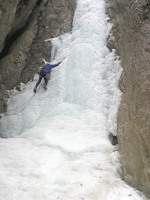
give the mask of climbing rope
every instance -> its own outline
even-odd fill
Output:
[[[8,110],[5,112],[0,113],[0,114],[4,114],[8,116],[15,115],[19,113],[24,110],[33,98],[35,96],[35,92],[29,99],[19,106],[18,106],[13,109]],[[42,82],[41,82],[37,90],[38,91]]]
[[[24,110],[30,102],[34,96],[36,94],[33,94],[30,98],[21,105],[13,109],[9,110],[8,109],[5,113],[4,111],[5,115],[9,116],[14,115],[15,115]],[[13,113],[11,113],[12,111]],[[18,110],[19,111],[17,111],[17,110]],[[13,112],[13,111],[14,111],[14,112]],[[16,111],[16,112],[15,112],[15,111]]]
[[[0,113],[0,114],[4,114],[8,116],[15,115],[24,110],[30,102],[34,96],[36,94],[34,93],[30,98],[21,105],[13,109],[9,110],[8,110],[5,112]],[[42,82],[43,82],[43,78],[37,90],[38,91]],[[44,59],[43,60],[46,64],[46,60]],[[61,62],[65,59],[64,57],[63,60]],[[14,111],[14,113],[10,113],[13,112]]]

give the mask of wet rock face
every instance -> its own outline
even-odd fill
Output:
[[[43,41],[48,38],[56,37],[62,34],[71,30],[73,17],[76,6],[76,0],[12,0],[8,2],[5,0],[0,0],[0,22],[1,26],[0,31],[0,112],[5,111],[7,107],[6,98],[8,97],[7,90],[12,88],[20,82],[26,82],[32,79],[38,68],[43,64],[42,59],[50,60],[50,55],[51,43]]]
[[[122,99],[118,114],[118,136],[120,148],[122,166],[126,182],[132,185],[143,192],[150,198],[150,1],[148,0],[139,1],[133,0],[107,0],[107,9],[113,25],[108,41],[108,45],[110,49],[115,48],[120,57],[123,69],[123,72],[120,81],[120,88],[123,92]]]

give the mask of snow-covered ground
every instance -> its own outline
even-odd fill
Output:
[[[53,44],[52,55],[54,59],[53,64],[64,59],[62,63],[52,71],[47,92],[40,86],[36,95],[33,94],[33,89],[38,78],[37,74],[34,81],[21,86],[22,90],[21,93],[15,90],[10,91],[11,97],[9,100],[8,113],[1,118],[0,123],[0,133],[3,138],[0,139],[0,200],[106,200],[147,200],[142,194],[126,184],[121,178],[121,171],[119,159],[118,146],[112,146],[108,138],[109,132],[116,134],[116,116],[121,94],[118,88],[118,82],[121,72],[121,68],[119,62],[115,56],[114,52],[110,53],[106,45],[106,39],[111,26],[107,22],[107,17],[105,14],[105,0],[78,0],[77,8],[75,14],[72,32],[50,40]]]

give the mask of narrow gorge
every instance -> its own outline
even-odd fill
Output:
[[[130,186],[143,193],[146,197],[150,198],[150,0],[94,0],[95,4],[90,0],[40,0],[0,0],[0,7],[0,113],[7,112],[7,102],[9,98],[9,90],[15,88],[21,92],[20,83],[27,83],[32,80],[35,74],[44,63],[43,59],[50,61],[52,45],[51,41],[44,41],[62,35],[62,46],[58,45],[61,56],[65,55],[64,71],[56,71],[56,75],[60,78],[60,82],[52,77],[51,93],[37,96],[30,106],[33,110],[33,114],[26,110],[21,113],[21,120],[19,115],[1,122],[2,126],[2,131],[6,132],[8,122],[8,134],[15,136],[18,140],[6,140],[2,138],[0,148],[3,157],[3,151],[8,153],[8,159],[4,157],[1,169],[5,171],[5,164],[9,174],[9,163],[14,162],[12,166],[15,166],[16,158],[21,171],[16,185],[20,184],[19,180],[23,180],[27,178],[44,183],[44,188],[41,193],[38,189],[37,198],[32,197],[29,186],[22,185],[17,191],[18,199],[20,194],[26,195],[25,191],[33,199],[44,199],[45,192],[48,198],[65,200],[75,199],[77,194],[78,199],[101,200],[108,194],[107,200],[113,199],[118,200],[124,198],[122,191],[125,191],[126,198],[131,200],[144,198],[136,196],[136,192],[124,185],[124,180]],[[114,49],[123,69],[119,82],[119,87],[122,93],[121,101],[117,116],[117,138],[114,133],[115,139],[118,139],[122,172],[120,170],[116,154],[117,150],[108,141],[109,120],[113,128],[116,120],[112,125],[113,102],[116,109],[117,105],[114,99],[115,94],[119,98],[117,79],[119,72],[118,66],[113,56]],[[27,166],[22,171],[21,164],[25,152],[33,167]],[[71,176],[66,178],[61,174],[67,173],[68,167],[71,175],[78,171],[77,179]],[[54,175],[53,180],[48,178],[51,161],[55,163],[50,172]],[[0,194],[8,200],[13,188],[5,195],[5,188]],[[109,25],[106,25],[108,20],[112,25],[105,47],[106,37]],[[43,105],[42,100],[50,108],[49,112],[40,110]],[[59,168],[60,162],[63,167],[61,173],[56,174],[55,167]],[[28,147],[33,153],[36,165],[32,160],[32,156],[28,152]],[[46,115],[51,119],[48,123],[42,121]],[[74,15],[77,6],[77,2],[79,2],[78,11],[74,20]],[[27,85],[26,94],[32,94]],[[22,125],[16,125],[16,120],[21,121]],[[13,145],[17,145],[18,151],[13,150]],[[106,8],[106,13],[109,19],[105,19],[105,13],[104,8]],[[13,154],[14,161],[8,161]],[[74,29],[72,32],[73,21],[75,20]],[[14,101],[19,102],[15,95]],[[93,9],[97,12],[95,18]],[[94,25],[94,20],[97,22],[98,26]],[[82,171],[84,180],[80,177]],[[40,183],[35,188],[41,188]],[[102,23],[99,24],[97,15]],[[52,106],[56,102],[56,109]],[[52,189],[50,191],[46,190],[47,187]],[[53,159],[54,154],[58,160]],[[11,131],[11,120],[13,121]],[[42,126],[45,131],[40,130]],[[79,168],[81,163],[83,169]],[[81,190],[82,185],[85,190]],[[44,154],[45,150],[49,153]],[[18,153],[21,148],[21,154]],[[38,164],[39,168],[35,169]]]

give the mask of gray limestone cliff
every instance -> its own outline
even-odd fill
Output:
[[[43,64],[42,59],[50,60],[50,55],[51,43],[49,42],[45,43],[45,39],[50,38],[56,37],[62,34],[71,30],[73,17],[76,6],[76,0],[12,0],[8,1],[4,0],[0,0],[0,25],[1,23],[0,32],[0,112],[6,111],[7,107],[6,101],[8,97],[7,90],[11,89],[15,86],[21,82],[25,83],[33,78],[34,75],[38,68]]]
[[[121,63],[124,70],[120,79],[120,88],[122,92],[122,100],[119,108],[117,126],[118,124],[118,135],[121,158],[121,162],[125,181],[143,192],[146,196],[150,197],[150,0],[144,0],[138,1],[136,0],[107,0],[107,11],[110,17],[110,19],[113,25],[108,40],[108,47],[111,49],[115,48],[117,53],[120,57]]]

